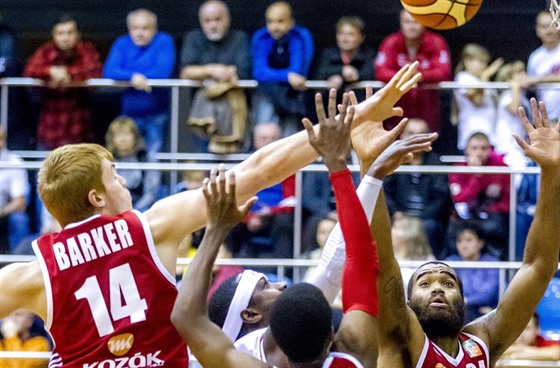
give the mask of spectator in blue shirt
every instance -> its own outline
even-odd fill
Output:
[[[254,111],[254,119],[256,124],[273,121],[281,124],[283,135],[287,135],[301,129],[300,118],[306,114],[303,93],[313,55],[314,46],[312,37],[308,29],[295,24],[290,5],[285,2],[281,1],[271,4],[266,11],[266,27],[260,29],[252,36],[251,49],[253,60],[253,77],[260,84],[255,92]]]
[[[124,81],[130,81],[133,87],[124,91],[122,98],[122,115],[131,117],[135,120],[141,133],[145,140],[148,156],[152,161],[154,153],[161,151],[164,144],[163,138],[169,117],[168,113],[169,105],[169,92],[163,88],[152,88],[147,84],[147,79],[166,79],[171,77],[174,69],[175,57],[175,46],[172,38],[169,34],[157,31],[157,16],[151,11],[144,9],[138,9],[129,13],[127,17],[127,25],[129,33],[118,38],[112,46],[103,71],[103,77]]]
[[[455,271],[463,283],[465,304],[465,321],[467,323],[489,312],[497,306],[499,295],[499,271],[496,269],[484,269],[480,268],[474,269],[460,268],[456,268]],[[458,254],[447,257],[446,260],[451,261],[488,261],[499,262],[498,258],[490,254],[484,253],[483,249],[485,245],[485,236],[483,230],[477,223],[468,220],[457,223],[457,229],[455,241],[456,247]]]

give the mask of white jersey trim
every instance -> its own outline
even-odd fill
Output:
[[[45,323],[45,329],[49,331],[52,325],[53,313],[53,303],[52,286],[50,281],[50,277],[46,263],[42,253],[40,250],[37,239],[32,242],[32,246],[41,270],[45,287],[45,293],[47,305],[47,317]]]
[[[92,220],[97,218],[101,216],[102,215],[96,214],[94,215],[93,215],[88,218],[81,221],[68,224],[64,229],[68,229],[76,227],[81,225]]]
[[[145,237],[147,242],[149,251],[156,266],[164,277],[174,286],[176,287],[176,281],[174,276],[165,268],[158,255],[150,228],[148,222],[143,214],[136,210],[130,211],[135,214],[139,219],[141,223],[145,233]]]
[[[329,368],[334,358],[342,358],[352,362],[357,368],[365,368],[362,364],[358,359],[351,355],[343,352],[330,352],[328,357],[327,358],[323,363],[322,368]]]

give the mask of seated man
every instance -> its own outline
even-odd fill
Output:
[[[128,34],[119,37],[112,45],[103,70],[103,77],[121,81],[130,81],[132,88],[125,89],[122,95],[121,115],[127,116],[134,119],[145,142],[149,161],[154,160],[154,154],[161,151],[166,141],[164,135],[168,121],[169,99],[169,89],[161,87],[153,89],[147,82],[148,79],[165,79],[170,78],[173,72],[175,60],[175,45],[171,36],[167,33],[158,31],[158,20],[156,14],[146,9],[139,9],[129,12],[126,19]]]
[[[239,79],[251,79],[250,43],[248,35],[243,31],[230,29],[230,13],[226,4],[219,0],[210,0],[204,2],[199,9],[198,16],[201,29],[190,31],[184,37],[180,58],[180,78],[211,82],[196,91],[188,120],[189,125],[202,129],[203,139],[193,137],[194,149],[198,151],[208,151],[216,153],[230,153],[238,151],[244,140],[247,120],[247,103],[244,91],[239,88],[234,88]]]
[[[372,49],[362,46],[365,39],[365,23],[360,17],[354,16],[344,16],[337,21],[336,28],[336,47],[324,49],[319,58],[319,65],[317,69],[315,77],[319,80],[326,80],[329,88],[334,88],[342,91],[347,88],[349,84],[361,81],[369,81],[374,80],[374,69],[373,65],[374,53]],[[362,96],[364,91],[356,91],[358,97]]]
[[[282,0],[270,5],[266,11],[266,20],[267,26],[256,31],[252,38],[251,45],[251,51],[253,59],[253,78],[259,83],[254,96],[254,124],[273,121],[280,124],[284,136],[300,130],[300,122],[305,113],[304,95],[302,91],[306,89],[305,83],[313,55],[313,40],[309,30],[295,24],[290,5]]]
[[[232,304],[248,301],[252,297],[268,305],[268,317],[259,314],[257,318],[263,323],[270,321],[270,328],[264,331],[256,331],[266,340],[253,346],[252,354],[264,354],[263,347],[271,354],[259,357],[267,364],[284,367],[314,366],[325,367],[347,366],[351,367],[376,366],[376,303],[377,285],[375,277],[377,267],[375,245],[367,225],[367,218],[363,210],[355,210],[360,207],[346,163],[345,157],[349,148],[349,119],[345,119],[346,102],[342,102],[342,114],[337,122],[334,116],[336,104],[330,103],[330,119],[324,120],[324,112],[318,116],[322,116],[320,132],[316,136],[309,121],[305,121],[311,144],[322,154],[329,170],[335,189],[343,233],[347,244],[347,254],[343,280],[343,307],[346,313],[336,334],[333,339],[331,324],[331,312],[327,301],[318,288],[306,283],[298,284],[284,291],[273,300],[267,282],[257,275],[247,278],[253,278],[252,287],[238,294]],[[247,212],[251,200],[238,210],[228,197],[233,195],[235,188],[233,175],[229,177],[228,193],[226,193],[226,181],[223,168],[216,181],[216,170],[205,183],[205,192],[208,202],[210,218],[205,241],[187,273],[172,315],[172,319],[185,340],[189,340],[193,352],[204,366],[229,367],[249,366],[262,367],[266,365],[235,349],[230,339],[209,320],[205,299],[210,271],[217,252],[217,245],[228,231]],[[243,315],[233,313],[230,318],[235,321],[231,326],[240,326]],[[429,147],[431,140],[429,136],[424,143],[425,147]],[[331,102],[336,92],[331,90]],[[352,115],[354,108],[350,108],[348,117]],[[319,94],[316,98],[320,105],[321,98]],[[226,320],[225,330],[230,327]]]
[[[506,174],[477,174],[451,173],[449,177],[450,189],[455,208],[459,217],[463,219],[472,219],[479,223],[485,233],[490,250],[503,260],[507,259],[507,252],[509,228],[510,175]],[[503,156],[497,155],[493,152],[488,137],[482,133],[475,133],[468,139],[465,151],[466,162],[454,164],[458,166],[478,167],[483,166],[507,166],[503,160]],[[450,224],[450,239],[454,238],[454,229],[455,221]],[[454,249],[449,249],[449,254],[455,254]]]
[[[77,22],[71,15],[65,14],[57,19],[52,28],[52,40],[46,42],[38,48],[28,61],[23,72],[23,77],[39,78],[46,82],[42,95],[39,122],[37,128],[37,150],[51,150],[66,144],[90,142],[94,139],[94,131],[91,121],[91,112],[89,91],[85,88],[69,88],[71,82],[78,82],[100,77],[102,68],[99,54],[91,42],[82,41]]]

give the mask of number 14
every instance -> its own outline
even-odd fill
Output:
[[[96,276],[88,277],[82,286],[74,294],[77,300],[86,299],[87,301],[100,337],[102,337],[114,332],[113,322],[122,319],[126,317],[130,317],[130,323],[136,323],[146,320],[145,310],[147,310],[147,304],[144,298],[141,298],[132,272],[128,263],[109,270],[110,314],[104,299]]]

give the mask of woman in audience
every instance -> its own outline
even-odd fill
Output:
[[[128,117],[122,116],[115,119],[109,126],[105,137],[106,147],[113,155],[116,163],[135,163],[153,161],[153,158],[149,158],[144,147],[144,143],[134,120]],[[156,201],[158,192],[160,187],[161,175],[159,171],[155,170],[123,169],[119,171],[119,175],[123,177],[126,181],[126,186],[129,190],[132,196],[133,207],[138,210],[143,211],[147,209]]]
[[[431,247],[428,241],[424,226],[420,218],[410,216],[400,213],[394,216],[391,232],[394,252],[395,256],[398,261],[413,260],[424,260],[426,261],[435,260]],[[416,269],[416,267],[409,268],[405,267],[401,267],[402,278],[404,286],[404,290],[407,290],[408,281]]]

